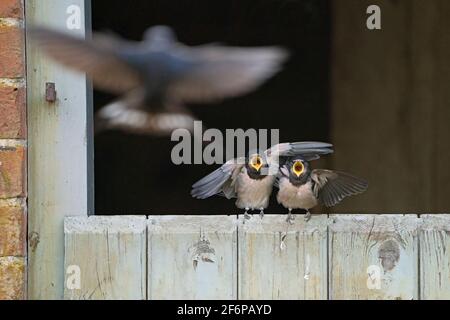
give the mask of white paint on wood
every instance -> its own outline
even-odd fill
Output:
[[[237,299],[237,243],[236,216],[153,216],[149,217],[148,234],[148,299]]]
[[[420,285],[421,299],[426,300],[433,300],[437,299],[450,300],[450,214],[440,215],[421,215],[422,223],[420,234]]]
[[[146,249],[147,238],[146,233],[147,220],[145,216],[112,216],[108,217],[92,216],[88,217],[66,217],[65,222],[65,270],[73,270],[73,266],[80,270],[80,289],[74,289],[65,285],[64,299],[134,299],[141,300],[146,299],[147,260]],[[72,274],[66,274],[66,283],[69,278]]]
[[[84,75],[70,71],[47,58],[27,36],[27,96],[29,149],[28,153],[29,237],[29,256],[28,293],[30,299],[59,299],[63,298],[64,264],[63,260],[64,254],[63,225],[64,216],[73,215],[88,216],[88,197],[89,181],[87,175],[88,168],[87,101],[86,79]],[[84,11],[88,9],[85,5],[85,0],[26,0],[26,16],[27,28],[34,25],[44,25],[53,27],[61,31],[66,31],[81,37],[85,34],[84,24],[77,30],[66,30],[66,8],[70,5],[76,4]],[[52,104],[45,101],[45,90],[47,81],[55,83],[57,94],[57,101]]]
[[[332,215],[329,227],[329,263],[330,299],[418,299],[418,233],[419,219],[414,215]]]
[[[242,218],[239,224],[239,299],[327,299],[327,215],[321,215],[313,216],[309,222],[305,222],[302,215],[297,217],[294,224],[286,223],[286,215],[266,215],[262,220],[256,215],[244,223]]]

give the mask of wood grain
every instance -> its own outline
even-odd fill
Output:
[[[262,221],[256,214],[251,220],[244,223],[241,218],[239,225],[239,299],[327,299],[327,215],[321,215],[313,216],[307,224],[302,216],[298,216],[292,225],[286,222],[286,215],[266,215]]]
[[[450,299],[450,213],[443,215],[421,215],[422,223],[420,234],[420,291],[422,300],[432,300],[439,299],[446,300]]]
[[[235,216],[164,216],[158,217],[152,216],[149,221],[148,234],[148,296],[149,300],[158,299],[237,299],[237,232]]]
[[[101,299],[105,300],[114,299],[123,299],[146,300],[146,282],[147,278],[146,271],[147,264],[146,247],[146,216],[124,216],[110,217],[92,216],[88,217],[66,217],[65,222],[65,270],[69,272],[66,276],[66,283],[64,295],[64,299]],[[67,286],[67,282],[72,274],[69,266],[78,266],[80,271],[80,289],[75,289]]]
[[[344,0],[333,6],[332,91],[332,137],[336,150],[333,167],[367,178],[370,184],[368,191],[362,195],[343,202],[334,212],[363,213],[393,212],[404,213],[446,212],[449,206],[450,170],[448,166],[450,152],[448,147],[450,112],[450,96],[448,88],[450,81],[450,40],[448,15],[450,4],[447,0],[421,1]],[[381,7],[381,30],[367,30],[365,9],[372,3]]]
[[[64,290],[64,232],[63,225],[64,217],[78,215],[87,216],[90,209],[88,202],[88,193],[90,189],[90,181],[88,177],[88,161],[89,131],[87,123],[88,115],[86,78],[83,74],[75,73],[55,63],[43,54],[31,40],[31,36],[27,38],[27,95],[29,151],[28,182],[29,205],[28,236],[29,242],[28,273],[28,298],[33,299],[62,299]],[[69,5],[79,5],[83,14],[85,10],[85,0],[30,0],[25,2],[27,26],[43,25],[66,31],[81,36],[86,32],[83,24],[79,30],[67,31],[66,22],[67,17],[66,10]],[[52,104],[45,102],[45,82],[55,82],[58,100]]]
[[[418,235],[419,219],[414,215],[373,215],[355,216],[333,215],[329,228],[329,299],[400,299],[405,300],[418,299]]]

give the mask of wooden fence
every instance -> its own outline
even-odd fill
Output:
[[[243,222],[243,218],[234,216],[160,216],[68,217],[65,221],[65,261],[66,275],[65,298],[70,299],[450,299],[450,215],[315,215],[307,224],[300,215],[293,225],[287,224],[284,215],[266,215],[262,221],[256,214],[251,220]]]

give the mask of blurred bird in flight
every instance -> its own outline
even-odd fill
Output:
[[[31,28],[30,36],[42,47],[46,54],[65,66],[86,73],[93,81],[95,88],[120,95],[119,99],[102,108],[96,115],[96,133],[108,129],[118,129],[129,132],[153,135],[169,135],[174,129],[185,128],[192,131],[194,118],[185,106],[184,103],[211,103],[229,97],[236,97],[253,91],[280,70],[288,55],[287,51],[279,47],[260,47],[254,48],[232,47],[215,44],[209,44],[197,46],[188,46],[178,42],[172,28],[165,26],[154,26],[145,31],[144,40],[140,42],[129,41],[109,34],[94,34],[93,40],[85,40],[67,34],[41,27]]]

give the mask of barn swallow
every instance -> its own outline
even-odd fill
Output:
[[[96,88],[120,95],[119,99],[104,107],[97,115],[98,131],[115,128],[145,134],[167,134],[177,128],[193,129],[193,115],[185,108],[184,103],[211,103],[225,98],[243,95],[254,90],[280,70],[288,55],[287,51],[279,47],[260,47],[254,48],[232,47],[215,44],[209,44],[197,46],[188,46],[178,42],[172,28],[165,26],[155,26],[148,29],[145,33],[143,41],[139,42],[130,41],[108,34],[98,33],[90,40],[77,38],[67,34],[40,27],[30,28],[30,35],[43,49],[47,54],[58,62],[77,71],[85,72],[92,80]]]
[[[364,180],[356,177],[344,172],[321,169],[317,169],[311,170],[308,160],[300,155],[289,159],[280,169],[278,178],[275,184],[279,189],[277,196],[277,201],[282,205],[289,210],[287,221],[291,224],[294,218],[292,214],[292,209],[302,209],[306,210],[305,220],[309,220],[311,214],[308,210],[320,204],[330,207],[336,205],[346,197],[364,192],[368,187],[368,183]]]
[[[195,198],[202,199],[208,198],[217,194],[225,196],[228,199],[237,198],[236,205],[239,209],[245,209],[244,217],[249,219],[248,210],[260,210],[260,216],[263,217],[264,213],[264,209],[268,206],[274,183],[276,180],[280,165],[287,157],[294,156],[300,156],[310,161],[318,159],[321,155],[325,155],[333,152],[331,144],[319,142],[297,142],[295,143],[282,143],[274,146],[262,153],[253,153],[246,157],[239,158],[230,160],[219,168],[197,182],[192,187],[191,195]]]

